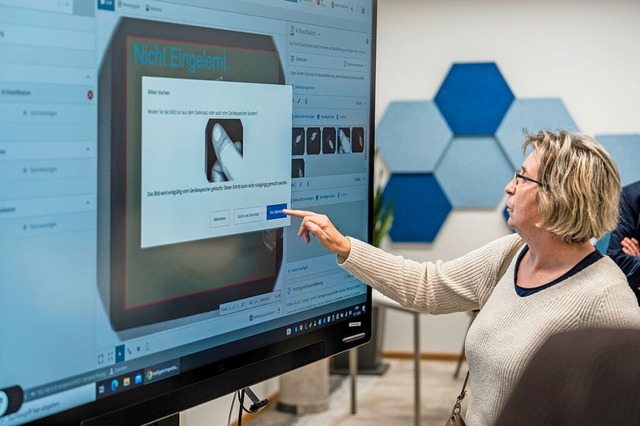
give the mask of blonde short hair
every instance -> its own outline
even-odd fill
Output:
[[[565,242],[578,243],[601,237],[615,228],[618,221],[618,205],[621,189],[621,182],[618,170],[610,154],[597,142],[589,136],[578,133],[573,134],[564,130],[552,132],[542,130],[536,134],[526,133],[522,148],[524,153],[529,146],[533,149],[539,163],[539,174],[537,178],[544,184],[538,189],[538,199],[541,222],[537,225],[543,227]]]

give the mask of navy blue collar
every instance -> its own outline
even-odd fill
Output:
[[[594,251],[586,256],[571,269],[560,277],[546,284],[533,288],[524,288],[517,285],[517,276],[521,260],[528,251],[529,249],[526,244],[518,256],[515,267],[514,278],[514,284],[516,292],[520,297],[525,297],[543,290],[565,280],[583,270],[603,257],[603,256],[594,246]]]

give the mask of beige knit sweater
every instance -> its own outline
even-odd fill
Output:
[[[394,256],[351,237],[351,251],[347,259],[339,259],[340,265],[368,284],[405,306],[435,314],[482,309],[467,334],[465,346],[470,372],[467,421],[470,426],[490,425],[494,423],[511,390],[535,351],[549,336],[558,332],[577,328],[602,327],[640,328],[640,309],[624,275],[610,258],[605,257],[565,280],[526,297],[517,296],[514,285],[514,267],[517,255],[513,257],[502,278],[496,283],[502,262],[515,250],[521,250],[523,242],[516,233],[494,241],[455,260],[421,263]]]

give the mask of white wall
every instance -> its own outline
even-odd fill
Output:
[[[496,62],[516,98],[560,97],[580,130],[589,134],[640,133],[640,1],[602,0],[586,2],[577,0],[539,0],[526,2],[511,0],[379,0],[378,25],[376,117],[380,119],[389,103],[395,100],[432,100],[453,62]],[[452,211],[433,244],[394,244],[386,240],[382,247],[391,252],[422,261],[454,258],[508,232],[501,215],[502,205],[494,211]],[[422,352],[459,353],[469,318],[466,314],[452,314],[438,317],[423,315],[421,326]],[[412,351],[412,318],[402,313],[390,312],[386,319],[384,351]]]
[[[452,63],[487,61],[496,62],[516,98],[561,97],[581,131],[591,134],[640,132],[640,1],[634,0],[537,0],[528,2],[513,0],[379,0],[378,19],[377,82],[376,115],[378,120],[392,100],[432,100]],[[451,213],[434,243],[429,245],[384,243],[384,249],[418,260],[451,259],[508,232],[501,217],[502,205],[492,211],[455,211]],[[451,314],[437,317],[422,315],[422,350],[426,352],[459,353],[469,318],[466,314]],[[412,351],[412,318],[400,312],[389,312],[386,319],[384,350],[392,351]],[[232,398],[225,397],[182,413],[182,426],[225,425]],[[252,388],[263,396],[277,388],[277,379]]]
[[[640,3],[636,0],[596,0],[585,2],[578,0],[538,0],[529,2],[513,0],[379,0],[378,22],[377,113],[378,119],[392,99],[433,99],[447,71],[453,62],[495,61],[516,97],[561,97],[580,129],[587,133],[637,132],[639,127],[637,110],[640,105],[640,83],[638,77],[640,62]]]

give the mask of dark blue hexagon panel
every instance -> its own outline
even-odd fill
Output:
[[[514,98],[513,94],[495,63],[469,63],[467,64],[454,64],[445,78],[435,98],[435,102],[455,136],[470,135],[493,135],[504,117]]]
[[[390,103],[380,121],[376,130],[376,145],[391,173],[424,173],[433,172],[435,166],[452,136],[451,132],[440,112],[433,102],[427,101],[399,101]]]
[[[538,99],[515,99],[506,114],[496,133],[496,138],[504,149],[511,164],[514,169],[519,169],[524,159],[521,147],[524,139],[523,129],[534,134],[541,130],[555,131],[562,128],[571,132],[577,132],[578,128],[560,98],[540,98]]]
[[[605,255],[607,254],[607,250],[611,236],[609,232],[595,243],[595,246],[601,254]]]
[[[596,140],[609,152],[616,163],[621,176],[622,184],[626,185],[634,182],[640,180],[640,134],[627,134],[625,135],[604,135],[596,136]]]
[[[452,204],[456,208],[494,208],[504,195],[504,188],[513,175],[513,169],[494,137],[457,137],[452,140],[439,165],[435,174]]]
[[[443,224],[451,210],[451,205],[433,174],[392,174],[383,192],[383,201],[392,203],[394,210],[394,220],[389,236],[394,242],[424,242],[429,243],[433,242],[440,228]]]

